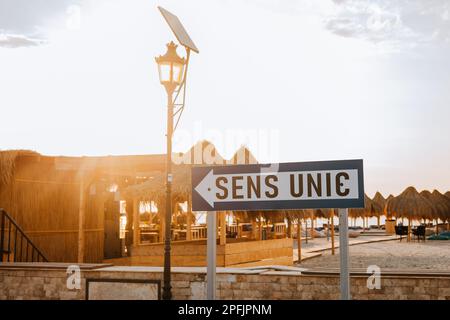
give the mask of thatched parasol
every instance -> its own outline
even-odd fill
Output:
[[[234,154],[232,158],[228,161],[228,163],[235,164],[257,164],[258,162],[254,156],[249,149],[245,146],[241,146]]]
[[[269,221],[273,223],[284,222],[287,217],[287,211],[283,210],[274,210],[248,211],[244,211],[241,210],[237,211],[233,211],[233,215],[241,222],[254,222],[258,220],[261,215],[265,221]]]
[[[377,191],[372,200],[374,202],[384,210],[384,208],[386,204],[387,201],[380,192]],[[381,213],[383,213],[382,211]]]
[[[181,161],[185,164],[211,164],[209,165],[218,164],[224,164],[225,162],[224,158],[220,154],[212,143],[206,140],[203,140],[198,142],[190,148],[187,152],[183,153],[178,153],[174,154],[174,158]],[[180,163],[174,162],[178,164]]]
[[[365,194],[364,197],[364,208],[350,208],[349,211],[349,216],[355,218],[360,217],[364,218],[365,217],[377,216],[383,213],[383,207],[379,204],[371,199]]]
[[[425,190],[420,193],[420,194],[426,198],[431,202],[434,207],[435,211],[435,218],[438,218],[444,221],[448,219],[449,219],[450,209],[450,199],[436,190],[434,190],[431,194],[429,191]]]
[[[409,219],[409,220],[414,219],[418,220],[428,218],[433,218],[436,214],[433,205],[430,200],[418,193],[414,187],[410,186],[403,191],[399,196],[391,198],[387,201],[386,208],[388,212],[397,217],[405,217]]]

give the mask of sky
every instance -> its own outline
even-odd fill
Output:
[[[104,155],[165,153],[166,94],[159,82],[155,57],[165,53],[165,43],[176,40],[157,9],[159,5],[177,14],[201,53],[191,53],[187,85],[186,106],[174,136],[174,151],[183,152],[199,140],[206,139],[214,143],[225,158],[230,158],[241,145],[247,145],[260,162],[281,162],[350,159],[364,159],[365,190],[371,197],[379,189],[383,195],[398,194],[408,186],[444,192],[450,189],[450,1],[442,0],[357,1],[349,0],[298,1],[254,0],[241,1],[223,0],[164,1],[138,0],[0,0],[0,149],[29,149],[50,155]],[[179,46],[178,55],[185,56],[185,50]]]

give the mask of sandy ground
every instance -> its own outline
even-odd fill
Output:
[[[405,269],[443,271],[450,271],[450,241],[441,241],[411,242],[401,241],[396,240],[394,241],[388,241],[354,245],[349,247],[351,268],[366,268],[370,265],[376,265],[381,268],[398,269]],[[309,268],[339,268],[339,249],[334,256],[328,250],[323,252],[322,256],[303,261],[298,266]],[[309,249],[324,247],[327,243],[326,239],[315,239],[307,244],[302,245],[302,248]]]

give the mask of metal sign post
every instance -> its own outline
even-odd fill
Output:
[[[338,209],[339,217],[339,234],[340,266],[340,282],[341,296],[341,300],[351,300],[350,291],[349,263],[348,235],[348,209]]]
[[[216,217],[217,215],[215,211],[209,211],[207,214],[207,300],[215,300],[216,296],[216,239],[217,235],[216,226]]]

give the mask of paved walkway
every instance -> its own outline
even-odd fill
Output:
[[[331,250],[331,236],[328,241],[326,237],[324,238],[320,238],[308,239],[308,243],[306,243],[306,239],[302,237],[302,261],[305,260],[316,257],[321,256],[324,251]],[[394,235],[372,234],[374,235],[367,234],[363,234],[356,238],[349,238],[349,245],[352,246],[362,244],[378,242],[396,240],[398,237]],[[298,261],[297,239],[294,239],[293,252],[293,262]],[[339,243],[339,236],[338,233],[335,237],[335,249],[338,253]]]

